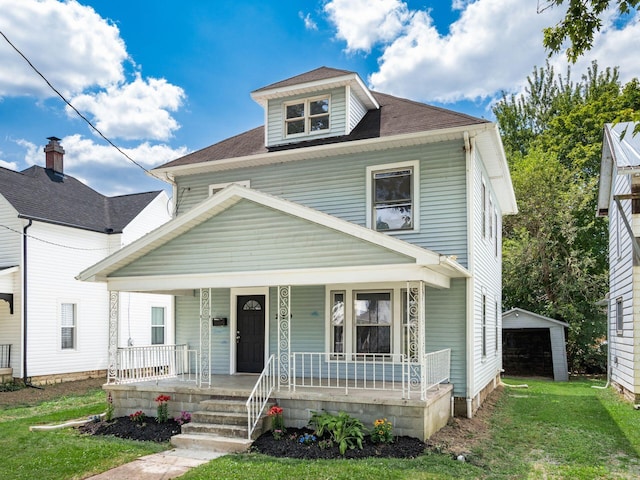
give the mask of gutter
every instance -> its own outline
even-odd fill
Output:
[[[32,226],[33,220],[30,218],[28,224],[23,227],[23,260],[22,271],[23,281],[22,302],[23,336],[23,347],[22,351],[23,361],[23,381],[25,385],[29,385],[27,373],[27,348],[28,344],[27,339],[28,334],[27,323],[28,314],[27,275],[27,232],[28,228]]]
[[[472,418],[473,414],[473,408],[472,403],[474,378],[474,279],[471,275],[467,280],[466,297],[466,376],[466,402],[467,418]],[[467,210],[468,214],[467,221],[467,249],[468,263],[467,267],[470,272],[474,271],[473,230],[474,210],[473,194],[474,178],[474,170],[472,154],[472,150],[475,146],[475,141],[469,137],[469,133],[464,131],[465,153],[467,168]]]

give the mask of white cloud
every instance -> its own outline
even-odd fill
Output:
[[[311,18],[311,14],[309,13],[308,12],[305,16],[304,13],[300,11],[299,13],[299,17],[303,20],[305,27],[308,30],[318,30],[318,27],[315,21]]]
[[[95,126],[106,136],[130,140],[143,138],[147,139],[166,140],[170,138],[175,130],[179,128],[179,124],[169,113],[177,110],[182,104],[185,95],[183,89],[169,83],[165,80],[151,78],[144,80],[138,75],[132,83],[110,86],[105,91],[80,95],[72,99],[71,103],[80,110],[90,112],[95,120]],[[73,116],[77,114],[67,107],[68,113]]]
[[[565,15],[562,7],[551,8],[538,15],[535,3],[518,0],[453,0],[452,7],[459,10],[459,18],[450,25],[446,35],[440,34],[434,25],[428,10],[410,10],[406,3],[398,1],[363,1],[334,0],[325,5],[325,10],[336,29],[336,36],[346,42],[346,52],[358,50],[368,52],[375,43],[382,44],[382,54],[378,60],[378,70],[369,77],[369,84],[376,90],[423,101],[450,103],[462,100],[484,101],[499,96],[502,91],[520,91],[535,66],[544,66],[547,56],[542,44],[542,29],[555,24]],[[620,77],[623,82],[640,75],[640,58],[633,47],[640,36],[640,14],[636,13],[635,19],[627,23],[622,30],[614,30],[611,12],[605,18],[603,32],[596,37],[593,49],[571,69],[576,80],[596,58],[601,69],[610,66],[620,66]],[[558,74],[566,74],[567,64],[563,54],[550,59]],[[387,29],[376,29],[375,25],[393,25]],[[370,12],[363,19],[361,12]]]
[[[2,160],[0,160],[0,167],[6,168],[7,169],[14,170],[14,171],[18,169],[17,163],[15,162],[9,162]]]
[[[406,4],[398,0],[332,0],[325,4],[324,10],[328,14],[330,21],[335,24],[337,30],[336,37],[345,41],[347,45],[347,52],[361,51],[369,52],[376,43],[385,43],[394,39],[402,30],[410,15]]]
[[[73,170],[86,165],[94,166],[107,165],[116,168],[140,169],[132,163],[113,147],[105,143],[97,143],[92,139],[76,134],[62,138],[60,142],[65,151],[64,162],[65,171],[75,176]],[[152,144],[145,142],[131,148],[120,147],[126,154],[139,164],[150,169],[185,155],[190,151],[184,146],[176,148],[163,144]],[[37,165],[44,166],[45,158],[43,151],[44,145],[38,146],[26,140],[18,140],[15,142],[26,149],[24,160],[29,165]]]
[[[54,0],[0,0],[0,29],[9,39],[41,72],[55,86],[64,94],[77,93],[89,87],[103,87],[123,80],[123,63],[127,58],[127,52],[117,27],[99,16],[91,7],[83,6],[72,0],[64,3]],[[53,92],[4,39],[0,37],[0,96],[35,96],[41,98],[55,96]]]
[[[9,38],[57,89],[80,111],[88,116],[100,131],[108,137],[130,140],[148,139],[166,141],[180,126],[172,114],[182,106],[185,96],[183,89],[169,83],[164,79],[144,78],[138,72],[132,82],[125,79],[124,66],[127,61],[133,67],[133,60],[128,57],[125,45],[116,26],[100,16],[90,7],[81,5],[74,0],[63,2],[52,0],[0,0],[0,28]],[[56,96],[40,76],[30,68],[22,57],[0,37],[0,97],[34,96],[40,99]],[[68,108],[69,115],[77,115]]]

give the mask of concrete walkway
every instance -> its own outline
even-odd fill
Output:
[[[174,449],[142,457],[133,461],[102,473],[88,478],[92,480],[167,480],[181,476],[190,469],[226,454],[221,452],[204,451],[181,449]]]

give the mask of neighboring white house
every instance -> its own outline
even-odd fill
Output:
[[[309,408],[356,409],[369,415],[395,415],[394,430],[428,437],[425,392],[444,382],[452,384],[454,401],[447,397],[435,416],[446,423],[451,407],[470,417],[498,381],[501,369],[501,216],[516,213],[517,207],[498,128],[490,121],[369,90],[355,72],[322,67],[251,92],[252,97],[264,110],[265,126],[250,130],[154,169],[156,175],[173,182],[177,216],[163,227],[80,273],[83,280],[106,283],[109,291],[174,291],[176,295],[176,340],[197,350],[199,394],[205,399],[228,376],[250,373],[276,374],[279,389],[270,393],[286,409],[289,423],[306,424]],[[300,392],[322,380],[343,389],[315,395],[314,404]],[[125,414],[118,395],[127,388],[121,371],[110,378],[117,407]],[[393,405],[410,406],[409,396],[421,413],[416,417],[394,413]],[[359,391],[383,391],[387,400],[359,397]],[[181,387],[167,384],[160,387],[180,395]],[[113,351],[110,364],[118,365],[121,352]],[[451,395],[451,384],[439,391]],[[136,395],[143,395],[140,383]]]
[[[636,124],[629,122],[614,124],[605,124],[598,197],[598,216],[609,216],[609,272],[608,319],[608,357],[611,382],[615,385],[629,398],[636,402],[640,401],[640,250],[638,242],[640,235],[640,135],[632,133]]]
[[[19,172],[0,167],[0,300],[0,330],[0,368],[5,378],[16,377],[35,384],[76,379],[92,376],[106,376],[109,329],[109,293],[103,284],[89,284],[75,279],[79,272],[169,220],[166,192],[160,191],[111,197],[104,196],[63,172],[64,150],[54,136],[45,148],[46,168],[34,166]],[[122,293],[119,322],[121,345],[133,344],[174,343],[173,314],[173,297],[168,295]]]
[[[569,327],[568,323],[564,322],[518,308],[514,308],[503,313],[502,320],[503,350],[503,366],[505,375],[544,376],[551,376],[556,381],[569,381],[567,358],[565,329]]]

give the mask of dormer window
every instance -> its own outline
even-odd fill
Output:
[[[320,97],[316,98],[307,99],[285,104],[285,128],[286,136],[292,136],[305,135],[329,129],[330,105],[330,101],[329,97]]]

